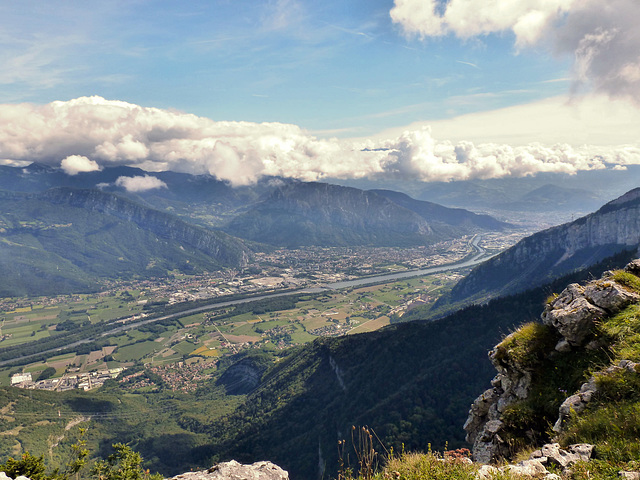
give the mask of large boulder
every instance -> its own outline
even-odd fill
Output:
[[[170,480],[289,480],[288,472],[273,463],[265,461],[257,462],[250,465],[244,465],[232,460],[232,461],[220,463],[206,470],[195,472],[188,472],[171,478]]]

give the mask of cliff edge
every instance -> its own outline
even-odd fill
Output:
[[[473,444],[473,457],[477,462],[487,463],[513,458],[521,451],[554,440],[565,446],[587,442],[595,445],[595,454],[600,458],[616,455],[619,461],[631,461],[640,445],[637,436],[639,427],[637,418],[622,417],[622,412],[639,410],[640,400],[640,260],[634,260],[622,270],[606,272],[603,277],[583,285],[571,284],[558,295],[551,295],[539,321],[526,324],[504,338],[488,355],[497,372],[488,389],[473,402],[464,428],[469,442]]]

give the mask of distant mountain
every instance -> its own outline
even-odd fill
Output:
[[[469,213],[464,220],[458,211],[451,211],[452,219],[449,224],[442,221],[446,216],[446,208],[423,203],[394,192],[363,191],[355,188],[313,182],[309,183],[290,183],[276,189],[268,198],[245,213],[233,219],[226,227],[226,231],[238,237],[280,246],[293,247],[304,245],[343,246],[363,245],[382,246],[400,246],[423,245],[463,235],[479,228],[481,223],[490,224],[488,220]],[[506,224],[494,221],[493,225],[498,229],[504,228]],[[430,219],[429,210],[434,212],[434,219]],[[397,198],[402,204],[397,203],[392,197]]]
[[[95,190],[63,188],[57,188],[36,194],[0,192],[0,268],[3,273],[0,283],[0,296],[50,294],[94,290],[99,279],[166,275],[167,271],[176,269],[185,272],[212,271],[225,267],[237,267],[245,265],[250,252],[243,242],[222,232],[209,230],[189,224],[172,215],[148,208],[116,195]]]
[[[450,207],[459,207],[474,211],[535,212],[550,212],[584,214],[591,212],[610,200],[619,196],[640,184],[640,165],[628,165],[624,170],[610,168],[578,172],[574,174],[553,172],[541,173],[531,176],[444,182],[432,182],[426,183],[418,180],[396,179],[389,177],[378,177],[374,179],[327,179],[326,182],[364,189],[384,189],[403,192],[416,199],[428,201]],[[554,191],[546,186],[556,187]],[[534,192],[541,188],[539,195]]]
[[[265,178],[253,185],[234,187],[212,175],[196,175],[168,171],[164,172],[148,172],[137,168],[121,166],[104,168],[102,171],[82,172],[72,176],[65,173],[62,169],[35,163],[23,168],[4,166],[0,165],[0,190],[35,193],[58,187],[66,187],[91,189],[98,188],[103,191],[124,196],[148,207],[163,210],[187,218],[191,222],[210,227],[215,227],[221,224],[225,218],[236,214],[236,210],[245,208],[272,192],[275,186],[286,182],[281,179]],[[120,177],[143,177],[152,176],[164,183],[163,187],[137,191],[128,191],[122,186],[116,183]]]
[[[514,226],[500,221],[488,215],[480,215],[461,208],[449,208],[435,203],[413,199],[406,194],[389,190],[369,190],[372,192],[385,197],[397,204],[418,214],[427,221],[453,227],[469,228],[478,228],[497,231]]]
[[[623,250],[637,250],[640,245],[640,187],[605,205],[596,212],[569,223],[539,232],[520,241],[516,245],[478,266],[455,286],[451,293],[450,301],[455,302],[509,294],[530,288],[577,269],[586,268],[603,259]]]

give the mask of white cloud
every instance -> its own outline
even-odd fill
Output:
[[[417,35],[422,38],[453,33],[461,38],[465,38],[510,30],[516,35],[516,40],[519,45],[525,45],[537,42],[550,22],[569,10],[576,0],[449,0],[443,8],[437,0],[396,0],[394,8],[389,12],[393,21],[400,24],[408,35]]]
[[[81,172],[86,172],[97,171],[101,169],[97,162],[93,161],[88,158],[84,156],[76,155],[70,155],[62,160],[60,165],[64,172],[71,176],[76,175]]]
[[[154,176],[145,175],[143,176],[138,176],[130,177],[122,176],[117,178],[115,185],[121,187],[130,192],[141,192],[161,188],[167,188],[166,183]]]
[[[599,124],[571,122],[568,118],[576,113],[564,105],[569,112],[556,123],[550,106],[533,105],[529,110],[508,109],[492,113],[493,117],[460,118],[448,128],[435,121],[433,129],[418,124],[400,132],[389,132],[377,138],[343,140],[315,138],[297,126],[277,123],[215,122],[207,118],[94,97],[42,105],[0,105],[0,157],[12,162],[33,161],[58,166],[63,157],[62,168],[71,173],[118,165],[136,166],[151,172],[169,170],[199,174],[210,173],[235,185],[249,184],[264,176],[292,177],[307,181],[328,178],[355,178],[391,175],[395,177],[428,181],[532,175],[538,172],[568,172],[604,168],[605,162],[622,166],[640,162],[639,135],[632,127],[639,123],[624,115],[611,115],[620,122],[619,129],[628,133],[615,138],[627,139],[626,146],[574,146],[596,142],[573,142],[558,144],[539,132],[559,130],[562,123],[599,131]],[[133,192],[166,187],[156,176],[118,178],[117,185]],[[491,137],[484,128],[489,124],[499,128],[503,137]],[[591,119],[602,112],[596,105],[586,118]],[[451,132],[470,132],[468,137],[457,137]],[[519,134],[524,141],[519,145],[513,141]],[[530,116],[529,123],[517,123]],[[476,130],[470,126],[475,120]]]
[[[398,138],[384,142],[384,146],[388,152],[388,158],[384,165],[384,175],[391,174],[398,178],[408,178],[426,181],[444,181],[527,176],[542,172],[566,173],[573,174],[581,170],[606,169],[605,161],[625,163],[640,163],[640,155],[629,155],[624,157],[625,149],[619,148],[574,147],[564,144],[558,144],[551,147],[537,144],[515,147],[509,145],[487,143],[475,145],[471,142],[435,142],[429,127],[418,130],[407,131]]]
[[[401,26],[407,35],[423,38],[453,34],[463,39],[490,34],[510,31],[515,37],[515,44],[518,49],[535,45],[547,45],[556,53],[573,57],[574,91],[584,87],[613,96],[629,97],[640,104],[640,32],[636,24],[640,16],[640,1],[631,0],[450,0],[441,6],[436,0],[395,0],[395,5],[390,12],[392,20]]]

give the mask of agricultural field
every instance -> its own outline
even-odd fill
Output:
[[[320,336],[349,335],[377,330],[395,321],[402,321],[403,314],[419,305],[430,304],[451,287],[458,277],[450,272],[382,284],[243,303],[140,326],[102,338],[89,349],[80,347],[77,353],[60,355],[19,367],[0,368],[0,384],[8,385],[12,373],[31,373],[34,382],[44,372],[50,374],[55,369],[54,377],[118,368],[141,366],[169,366],[182,362],[204,362],[213,369],[218,359],[248,349],[279,350],[311,341]],[[135,291],[126,291],[109,297],[93,295],[75,296],[55,305],[45,306],[36,305],[0,312],[0,347],[21,344],[79,326],[123,318],[139,317],[144,311],[144,296]]]

